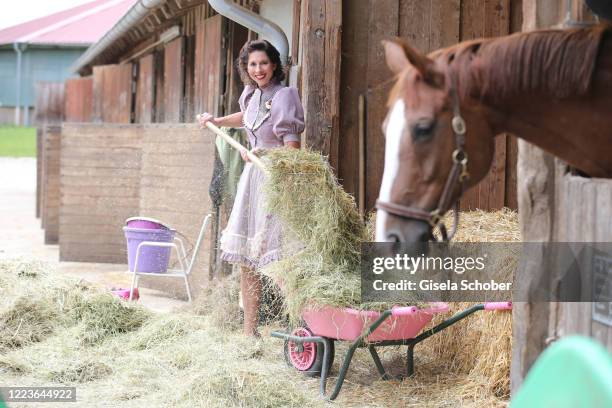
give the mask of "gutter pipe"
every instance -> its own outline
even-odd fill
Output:
[[[17,42],[13,43],[13,47],[17,55],[16,74],[16,95],[15,112],[15,116],[14,120],[17,127],[20,123],[20,112],[21,98],[22,64],[22,53],[25,49],[21,50],[21,44]]]
[[[209,5],[218,13],[231,20],[270,39],[270,42],[278,49],[283,65],[288,63],[289,46],[287,38],[284,32],[277,24],[254,13],[234,3],[230,0],[208,0]]]
[[[89,47],[81,57],[75,62],[71,68],[73,72],[77,73],[83,68],[90,63],[117,40],[127,33],[134,25],[142,20],[152,9],[156,8],[165,2],[165,0],[141,0],[128,11],[124,17],[103,36],[101,40]]]

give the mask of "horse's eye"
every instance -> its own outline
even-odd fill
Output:
[[[412,136],[415,141],[424,141],[432,137],[435,126],[435,121],[427,122],[420,122],[414,125],[412,131]]]

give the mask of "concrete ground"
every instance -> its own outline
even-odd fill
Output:
[[[127,264],[109,264],[66,262],[59,262],[59,245],[44,245],[44,232],[41,228],[40,219],[35,218],[36,206],[36,158],[14,158],[0,157],[0,260],[17,258],[32,259],[48,262],[56,266],[58,273],[80,278],[90,283],[104,288],[119,287],[129,288],[131,281],[131,275],[127,271]],[[151,289],[141,288],[140,292],[141,296],[140,303],[149,309],[158,312],[170,312],[187,304],[187,302],[169,297],[162,292]]]

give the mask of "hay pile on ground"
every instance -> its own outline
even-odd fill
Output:
[[[261,339],[244,338],[238,331],[216,327],[215,307],[200,308],[205,317],[185,311],[168,315],[152,315],[133,331],[115,333],[96,343],[84,344],[79,338],[81,325],[67,309],[62,309],[66,320],[55,320],[53,330],[37,342],[32,342],[0,352],[0,383],[7,386],[61,385],[77,387],[78,402],[70,404],[76,408],[96,406],[147,407],[295,407],[322,407],[329,406],[318,398],[319,379],[304,377],[284,364],[281,341],[269,337],[269,328],[263,327]],[[340,407],[430,407],[453,406],[476,407],[503,407],[506,402],[492,394],[482,380],[449,371],[444,360],[422,344],[416,352],[416,376],[402,381],[381,381],[366,349],[358,350],[339,398],[334,405]],[[0,278],[11,286],[2,288],[4,297],[0,297],[0,313],[4,313],[20,296],[46,293],[56,308],[69,304],[66,289],[75,298],[87,299],[100,294],[99,290],[73,281],[65,281],[54,274],[41,273],[35,278],[16,278],[14,273],[0,267]],[[399,375],[405,371],[405,349],[390,347],[380,350],[381,359],[392,375]],[[337,344],[337,356],[328,388],[332,386],[347,344]]]
[[[322,407],[329,406],[318,398],[319,379],[302,376],[283,362],[282,341],[269,337],[270,327],[262,328],[263,338],[255,340],[242,336],[239,330],[229,329],[218,316],[214,303],[233,304],[236,297],[235,290],[217,290],[213,305],[200,304],[199,315],[187,310],[170,314],[152,315],[144,321],[140,327],[128,332],[117,331],[92,344],[83,344],[79,337],[83,322],[74,319],[79,313],[67,313],[79,303],[69,299],[90,299],[100,295],[100,290],[77,282],[60,279],[53,273],[40,273],[35,277],[16,277],[15,271],[0,263],[0,279],[9,285],[2,288],[4,297],[0,297],[0,313],[4,313],[21,296],[39,294],[62,312],[57,315],[66,317],[54,321],[52,331],[36,342],[32,342],[0,352],[0,383],[6,386],[63,385],[77,387],[78,402],[70,404],[76,408],[96,406],[147,407],[282,407]],[[334,405],[340,407],[439,407],[444,406],[483,407],[503,407],[507,402],[490,392],[485,378],[449,371],[449,361],[443,352],[427,345],[434,337],[419,345],[416,352],[416,376],[402,381],[381,381],[366,349],[357,351],[341,393]],[[381,360],[394,376],[405,372],[405,348],[380,348]],[[332,386],[348,343],[337,344],[337,356],[328,388]],[[116,300],[126,307],[130,303]]]
[[[499,398],[508,398],[510,393],[510,371],[512,328],[512,313],[503,312],[479,312],[423,342],[423,348],[425,352],[446,362],[449,370],[464,376],[469,380],[485,385],[488,392]],[[459,227],[454,238],[456,242],[520,242],[521,236],[517,213],[508,209],[493,212],[477,211],[462,212]],[[475,303],[460,302],[449,304],[452,313],[467,309]],[[505,265],[516,264],[519,259],[504,259]],[[448,226],[452,221],[452,215],[447,215],[446,220]],[[434,324],[444,317],[436,317]]]

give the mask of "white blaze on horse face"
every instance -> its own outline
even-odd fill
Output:
[[[379,197],[381,201],[391,202],[391,190],[400,168],[400,162],[399,158],[402,136],[406,125],[404,100],[400,99],[395,102],[391,111],[385,132],[386,136],[384,170]],[[378,210],[376,222],[376,241],[383,242],[387,240],[385,227],[388,214],[382,210]]]

